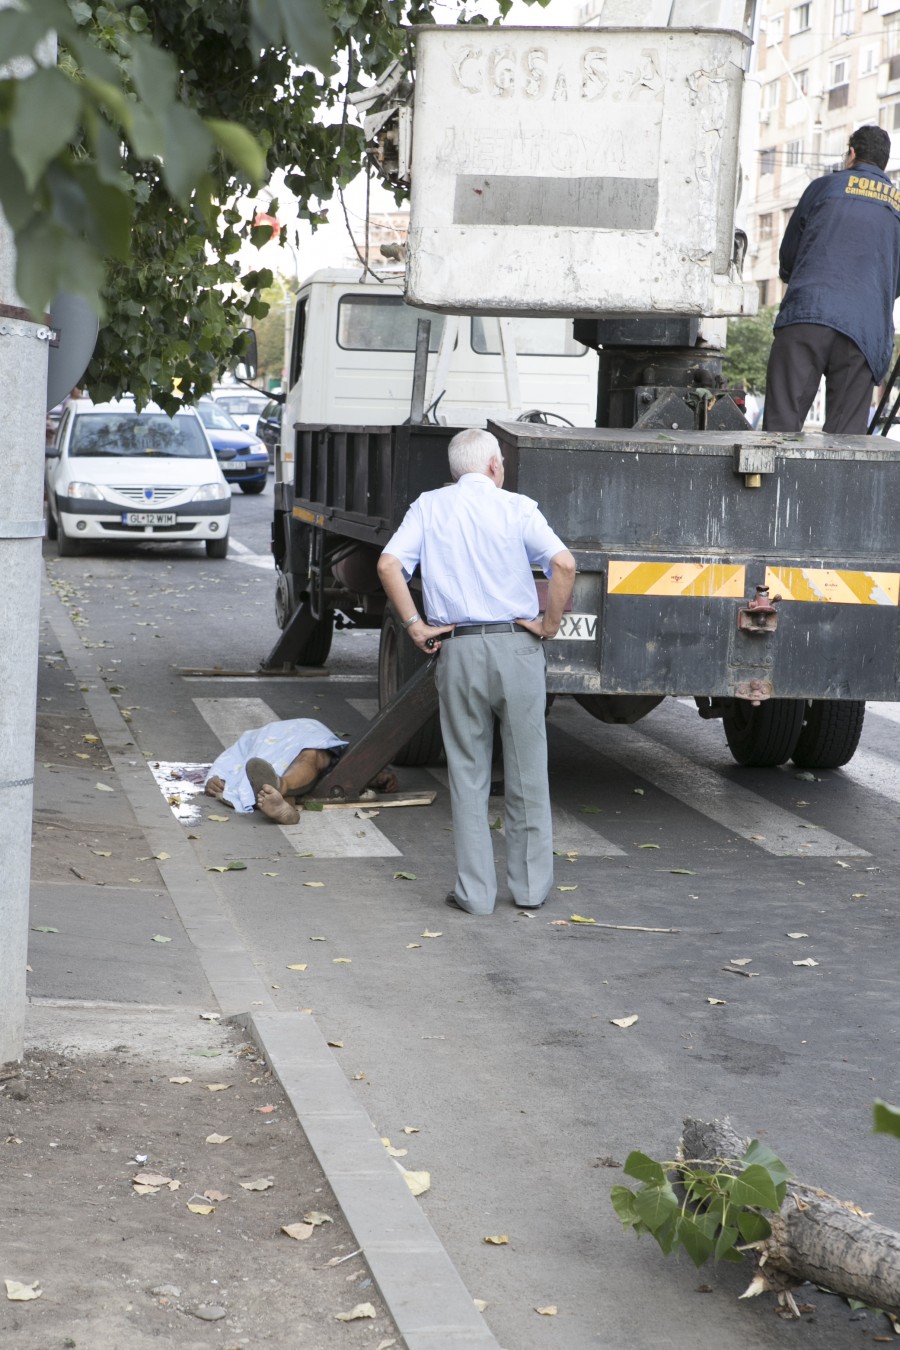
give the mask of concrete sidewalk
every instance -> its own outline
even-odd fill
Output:
[[[45,585],[36,756],[28,1033],[30,1046],[90,1050],[99,1020],[108,1019],[110,1033],[98,1039],[106,1050],[120,1039],[117,1029],[128,1008],[152,1014],[152,1046],[165,1042],[168,1018],[172,1045],[184,1045],[185,1026],[207,1013],[219,1014],[244,1029],[280,1084],[367,1264],[397,1331],[383,1343],[415,1350],[458,1350],[498,1346],[395,1163],[387,1153],[311,1015],[279,1011],[191,846],[189,830],[176,821],[151,773],[110,687],[100,679],[97,662],[55,594]],[[134,1111],[153,1135],[146,1085],[136,1083]],[[167,1112],[166,1098],[156,1096],[159,1112]]]

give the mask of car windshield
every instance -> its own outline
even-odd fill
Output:
[[[212,429],[234,431],[243,433],[242,430],[227,411],[213,402],[202,402],[197,405],[198,414],[206,429]]]
[[[97,412],[80,414],[74,420],[69,445],[69,457],[126,456],[149,456],[191,458],[210,457],[210,450],[202,429],[196,417],[181,415],[171,418],[162,413]]]
[[[216,395],[216,402],[232,415],[258,415],[265,406],[267,401],[262,397],[249,394],[228,394],[226,395]]]

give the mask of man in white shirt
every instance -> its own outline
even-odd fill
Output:
[[[450,785],[458,878],[446,902],[473,915],[493,912],[497,887],[488,814],[494,717],[499,721],[503,746],[506,802],[505,819],[508,885],[518,907],[535,909],[545,901],[554,877],[545,727],[546,665],[542,641],[555,636],[574,585],[576,562],[530,498],[502,490],[504,468],[499,443],[491,433],[472,427],[455,435],[447,452],[453,484],[424,494],[413,503],[379,560],[378,572],[386,594],[411,639],[425,653],[441,649],[436,676]],[[541,614],[531,566],[535,565],[550,579],[546,607]],[[420,566],[425,620],[418,614],[407,582]]]

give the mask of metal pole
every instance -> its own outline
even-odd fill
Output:
[[[413,424],[420,424],[424,421],[425,391],[431,328],[431,320],[419,318],[417,322],[417,327],[412,390],[409,421]]]
[[[11,231],[0,215],[0,408],[0,462],[4,467],[4,490],[0,497],[0,574],[8,580],[0,589],[0,855],[4,873],[0,889],[0,1065],[20,1060],[23,1054],[34,759],[34,747],[43,519],[43,478],[49,329],[26,314],[14,288],[15,252]]]

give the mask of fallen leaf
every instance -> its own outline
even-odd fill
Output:
[[[724,1006],[727,1001],[714,997],[709,996],[706,1000],[707,1004],[717,1006]]]
[[[354,1081],[363,1081],[367,1078],[365,1072],[359,1072],[351,1076]]]
[[[535,1311],[539,1314],[545,1316],[553,1316],[557,1315],[558,1311],[557,1305],[547,1305],[540,1307],[535,1307]]]
[[[192,1213],[200,1215],[208,1215],[215,1212],[215,1206],[210,1204],[189,1203],[187,1205],[188,1210]]]
[[[670,869],[670,874],[677,875],[696,875],[696,872],[688,869],[682,869]]]
[[[766,838],[766,836],[754,834],[748,837],[754,841],[764,841]]]
[[[420,943],[410,943],[405,945],[407,950],[420,949],[422,944]]]
[[[389,1138],[387,1137],[382,1137],[381,1141],[389,1155],[392,1157],[403,1157],[408,1155],[408,1149],[398,1149],[393,1147]]]
[[[40,1281],[36,1281],[29,1285],[25,1284],[13,1279],[5,1279],[6,1298],[11,1301],[29,1301],[41,1297],[43,1292],[39,1287]]]
[[[442,932],[438,931],[432,931],[426,929],[420,936],[427,939],[434,939],[443,936]]]
[[[571,922],[581,924],[596,924],[596,920],[594,918],[581,916],[581,915],[574,914],[570,916]],[[555,921],[558,923],[562,923],[567,921]]]
[[[315,942],[326,942],[327,938],[323,936],[313,936],[308,940]]]
[[[288,965],[286,968],[293,971],[305,971],[308,967],[308,963],[299,963]]]
[[[111,857],[112,853],[108,851],[92,849],[91,852],[97,856],[104,857]]]
[[[360,809],[355,813],[357,818],[363,820],[371,819],[379,814],[379,810],[364,810]]]
[[[216,1022],[222,1019],[221,1018],[222,1014],[214,1012],[212,1013],[200,1013],[199,1016],[201,1020],[212,1022]]]
[[[549,926],[570,926],[569,921],[567,920],[560,919],[556,920],[550,921]]]
[[[229,821],[230,817],[225,815],[209,814],[207,817],[208,820],[219,823],[225,823]]]
[[[116,790],[114,788],[106,784],[96,783],[95,786],[97,790],[110,793],[112,793]]]
[[[356,1305],[353,1309],[348,1312],[340,1313],[334,1315],[335,1319],[344,1322],[348,1322],[365,1318],[375,1318],[377,1314],[373,1305],[367,1302]]]
[[[335,1048],[344,1048],[344,1044],[343,1040],[328,1040],[327,1043],[330,1047]]]
[[[312,1235],[315,1230],[313,1225],[299,1222],[282,1226],[281,1231],[291,1238],[300,1241],[306,1240]]]
[[[634,795],[641,795],[641,796],[645,795],[645,790],[641,788],[635,788],[632,790]]]
[[[303,1221],[315,1227],[320,1226],[326,1223],[332,1223],[333,1219],[328,1215],[322,1212],[313,1210],[303,1215]]]
[[[630,1015],[619,1019],[610,1019],[611,1024],[615,1025],[620,1028],[627,1029],[636,1023],[639,1019],[638,1015]]]
[[[164,1185],[168,1185],[172,1178],[166,1175],[144,1169],[136,1173],[132,1179],[134,1183],[158,1188]]]
[[[203,1192],[204,1197],[213,1203],[218,1203],[229,1199],[229,1195],[220,1191],[214,1189],[210,1189]]]
[[[279,873],[267,871],[262,873],[263,876],[268,877],[278,877]]]
[[[352,963],[352,958],[334,958],[332,963],[337,964],[348,964]]]
[[[843,861],[839,860],[835,860],[835,865],[843,869],[849,869],[851,865]]]
[[[488,1302],[479,1298],[473,1298],[473,1303],[476,1309],[480,1312],[484,1312],[489,1306]]]
[[[859,899],[866,898],[867,893],[854,893],[850,895],[852,899]]]
[[[173,940],[170,936],[160,935],[154,935],[151,940],[154,942],[162,944],[169,943]]]
[[[816,776],[812,773],[808,771],[801,771],[794,774],[795,779],[803,781],[816,781]]]
[[[752,958],[731,958],[731,964],[741,967],[751,964]]]
[[[322,803],[310,801],[302,803],[304,811],[316,812],[320,812],[324,810]]]
[[[502,817],[498,816],[489,826],[491,831],[498,831],[502,830],[504,822]]]
[[[220,1145],[231,1140],[232,1136],[229,1136],[216,1133],[212,1133],[206,1137],[205,1143],[216,1145]]]
[[[640,849],[652,849],[657,850],[661,847],[657,844],[653,843],[639,844],[638,847]]]
[[[482,1243],[489,1245],[507,1245],[509,1241],[508,1235],[502,1235],[485,1236]]]
[[[43,933],[57,933],[59,932],[58,928],[50,926],[32,926],[31,931]]]
[[[396,1338],[391,1337],[381,1340],[375,1350],[390,1350],[398,1345]]]
[[[788,932],[786,935],[791,939],[796,940],[810,937],[809,934],[804,932]]]
[[[253,1108],[256,1113],[265,1114],[270,1114],[276,1111],[277,1107],[272,1104],[267,1104],[259,1107]]]
[[[323,888],[326,883],[319,881],[307,881],[303,883],[304,887],[311,888]]]
[[[252,1181],[244,1183],[244,1182],[239,1183],[242,1189],[254,1192],[261,1192],[269,1189],[274,1186],[274,1182],[272,1178],[259,1178]]]
[[[161,1187],[136,1183],[133,1187],[134,1193],[139,1195],[158,1194]]]
[[[429,1171],[409,1171],[401,1169],[405,1181],[413,1196],[418,1196],[428,1191],[431,1185],[431,1179]]]
[[[578,888],[577,884],[572,886],[560,885],[556,887],[559,892],[571,892],[577,890]]]
[[[90,744],[94,744],[99,743],[100,738],[98,736],[91,734],[85,734],[81,737],[83,741]]]
[[[233,860],[224,865],[207,866],[206,870],[221,873],[233,871],[238,871],[247,870],[247,864],[241,861]]]
[[[153,855],[156,860],[161,861],[169,860],[171,855],[168,853],[163,851]]]
[[[407,1135],[415,1134],[420,1132],[419,1127],[404,1126],[403,1129],[403,1133]]]
[[[413,880],[417,879],[417,875],[408,872],[398,871],[393,874],[393,879]]]
[[[231,1084],[221,1083],[212,1083],[206,1085],[208,1090],[212,1092],[218,1092],[228,1090],[231,1086]]]
[[[814,959],[811,957],[791,962],[793,966],[813,968],[818,966],[820,964]]]

